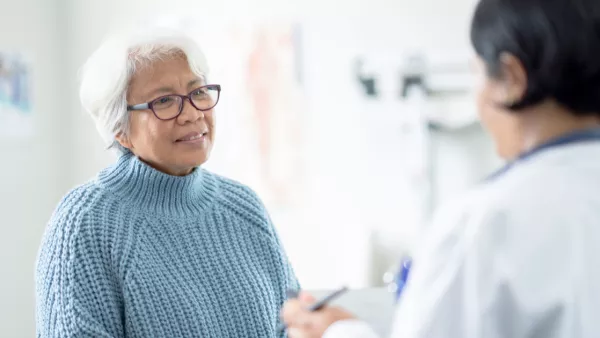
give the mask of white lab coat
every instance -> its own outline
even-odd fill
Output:
[[[394,338],[600,338],[600,142],[579,142],[544,150],[516,163],[507,172],[477,188],[462,199],[438,212],[414,259],[413,270],[398,305],[392,330]],[[376,336],[366,323],[356,320],[339,322],[331,326],[325,334],[324,338],[370,338]]]

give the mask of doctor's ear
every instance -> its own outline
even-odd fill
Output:
[[[510,106],[520,102],[524,97],[526,93],[528,85],[528,80],[526,71],[521,61],[513,55],[508,53],[501,53],[499,60],[499,72],[497,80],[499,81],[500,86],[497,98],[498,102],[508,106]]]

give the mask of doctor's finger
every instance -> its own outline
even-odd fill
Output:
[[[299,326],[299,318],[303,318],[306,311],[305,306],[301,301],[297,299],[293,299],[285,303],[283,308],[281,312],[281,316],[284,322],[289,326]]]
[[[316,301],[315,297],[310,294],[310,293],[302,291],[298,296],[298,298],[302,304],[303,303],[306,307],[307,306],[314,304]]]

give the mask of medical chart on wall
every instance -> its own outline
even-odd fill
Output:
[[[31,70],[30,63],[21,55],[17,53],[0,50],[0,138],[25,138],[30,137],[33,133],[33,127],[31,81]]]

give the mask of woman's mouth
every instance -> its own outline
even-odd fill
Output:
[[[183,137],[176,140],[177,143],[196,143],[203,142],[205,139],[208,133],[207,131],[203,132],[195,132],[189,133],[184,136]]]

